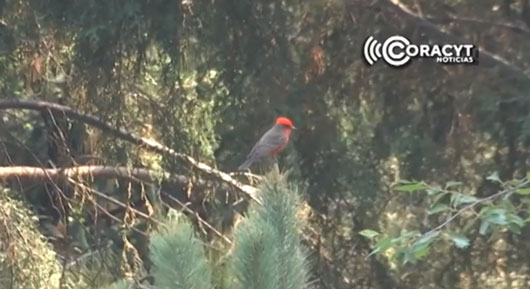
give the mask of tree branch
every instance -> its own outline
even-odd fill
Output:
[[[445,29],[436,25],[422,17],[416,14],[398,0],[377,0],[375,4],[383,10],[400,16],[407,20],[415,23],[426,28],[429,31],[434,34],[449,40],[452,41],[462,43],[466,41],[454,35]],[[490,52],[479,46],[480,53],[480,57],[484,59],[488,63],[497,65],[506,71],[511,73],[513,75],[521,78],[530,79],[530,74],[524,71],[507,60],[496,54]]]
[[[0,101],[0,109],[25,109],[43,111],[50,111],[64,114],[65,116],[82,122],[100,129],[104,132],[137,145],[144,147],[149,150],[162,154],[168,155],[193,166],[193,167],[206,174],[214,177],[232,186],[247,195],[254,200],[261,204],[260,200],[257,197],[257,189],[252,186],[244,184],[233,178],[229,174],[215,169],[207,164],[200,162],[185,154],[177,152],[170,148],[163,145],[157,141],[141,137],[120,128],[116,128],[94,116],[81,113],[67,106],[42,101],[32,100],[15,100],[4,100]]]

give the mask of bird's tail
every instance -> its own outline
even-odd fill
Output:
[[[254,160],[252,157],[248,157],[238,168],[238,170],[245,170],[249,169],[252,164],[253,164]]]

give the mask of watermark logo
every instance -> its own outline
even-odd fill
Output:
[[[371,36],[367,38],[364,44],[363,55],[366,61],[370,66],[375,64],[381,58],[389,65],[395,67],[400,67],[406,65],[414,58],[433,58],[437,63],[446,64],[476,64],[478,61],[478,48],[472,44],[445,44],[441,45],[435,44],[414,44],[404,36],[396,35],[388,38],[382,44]]]

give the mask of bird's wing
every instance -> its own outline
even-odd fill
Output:
[[[288,141],[288,136],[280,132],[274,130],[270,130],[265,133],[252,149],[248,156],[249,157],[255,154],[260,156],[265,155],[269,153],[274,150],[278,149],[278,147],[285,146]]]

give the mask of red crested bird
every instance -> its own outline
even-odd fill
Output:
[[[274,126],[266,132],[254,146],[244,162],[237,168],[240,170],[244,170],[248,169],[253,165],[269,157],[276,157],[277,154],[284,150],[287,145],[288,144],[292,129],[295,129],[291,120],[286,117],[281,116],[276,119]]]

